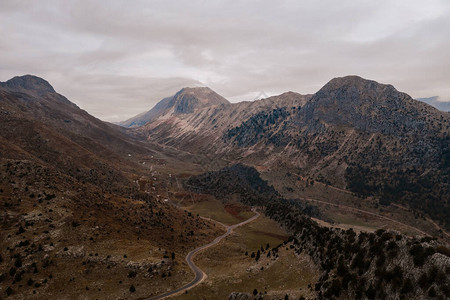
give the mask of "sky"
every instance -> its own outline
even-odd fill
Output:
[[[230,1],[121,1],[115,0],[101,1],[73,0],[47,1],[0,0],[0,82],[19,75],[32,74],[47,79],[57,91],[96,117],[111,122],[121,121],[148,110],[160,100],[187,86],[208,86],[231,101],[253,100],[261,91],[270,96],[291,90],[304,94],[316,92],[332,78],[348,75],[357,75],[383,83],[388,83],[415,98],[437,96],[439,101],[450,101],[450,1],[446,0],[369,0]]]

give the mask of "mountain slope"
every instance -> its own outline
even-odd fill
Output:
[[[123,128],[100,121],[79,108],[61,95],[57,94],[47,81],[28,75],[14,78],[0,85],[0,186],[0,201],[2,208],[0,215],[0,289],[3,295],[16,299],[47,298],[70,298],[76,295],[86,298],[101,298],[106,292],[114,297],[130,298],[130,284],[136,287],[134,297],[143,297],[156,294],[168,286],[178,286],[185,278],[188,270],[181,262],[187,251],[210,240],[222,230],[207,222],[159,200],[157,195],[166,189],[162,176],[151,170],[159,165],[170,166],[169,158],[179,165],[184,163],[174,160],[177,155],[182,159],[184,155],[169,149],[163,152],[154,145],[137,141],[125,133]],[[139,179],[152,174],[152,191],[142,190]],[[196,236],[184,236],[186,230],[196,232]],[[147,277],[156,275],[157,279],[149,283]],[[167,274],[174,275],[164,280]]]
[[[184,88],[172,96],[163,99],[159,102],[150,110],[148,112],[142,113],[118,124],[124,127],[138,127],[144,125],[149,122],[152,121],[161,116],[170,114],[174,115],[185,114],[189,114],[194,112],[194,110],[206,107],[218,105],[225,105],[229,104],[228,100],[219,95],[207,87],[197,87],[193,88]]]
[[[107,179],[110,177],[122,177],[120,169],[126,171],[131,169],[130,162],[124,161],[128,154],[152,154],[151,150],[140,145],[122,132],[120,127],[105,123],[91,116],[61,95],[57,94],[47,82],[39,78],[30,75],[21,77],[16,77],[2,84],[0,88],[1,106],[2,113],[0,119],[3,129],[0,135],[5,141],[3,147],[17,147],[23,151],[12,151],[5,149],[2,153],[3,157],[26,159],[35,158],[42,162],[58,168],[80,179],[93,180],[104,186],[116,181]],[[96,166],[100,169],[99,174],[92,175],[92,166]]]
[[[426,212],[446,226],[450,217],[449,198],[450,193],[449,178],[449,159],[450,114],[440,111],[397,90],[392,86],[354,76],[333,79],[312,96],[296,96],[296,101],[265,100],[220,107],[202,109],[193,114],[158,119],[138,129],[140,135],[156,142],[197,153],[206,153],[234,161],[238,158],[242,162],[269,170],[284,170],[340,187],[349,189],[361,195],[376,195],[384,203],[395,201]]]
[[[191,177],[185,184],[192,191],[211,194],[224,201],[229,201],[234,198],[246,203],[266,207],[265,213],[276,221],[292,235],[290,239],[277,247],[295,251],[294,260],[300,260],[300,254],[308,254],[312,260],[321,270],[320,278],[314,287],[319,299],[382,299],[426,299],[428,294],[443,299],[449,295],[447,270],[450,266],[449,249],[430,237],[418,238],[411,238],[394,231],[379,229],[374,232],[356,232],[352,229],[345,230],[334,228],[321,227],[312,219],[306,216],[305,213],[314,213],[315,208],[301,205],[298,200],[285,200],[265,181],[261,179],[258,172],[254,168],[238,164],[213,172],[209,172]],[[276,250],[267,256],[276,255]],[[258,254],[254,260],[259,261]],[[263,263],[265,271],[267,265]],[[301,281],[301,277],[296,279]]]
[[[347,187],[362,195],[377,195],[386,203],[396,201],[426,212],[447,226],[450,218],[450,209],[448,202],[450,193],[449,178],[449,134],[450,130],[449,115],[399,92],[393,86],[380,84],[354,76],[332,79],[299,110],[293,113],[284,115],[277,122],[283,126],[267,127],[250,126],[246,123],[225,133],[224,139],[240,148],[253,147],[260,155],[252,158],[257,163],[263,155],[267,154],[266,147],[279,155],[273,163],[294,166],[302,174],[340,186]],[[248,140],[248,136],[256,137]]]
[[[288,92],[283,94],[265,99],[249,102],[231,103],[233,104],[206,107],[189,114],[182,114],[160,117],[135,130],[136,134],[143,138],[159,143],[169,145],[181,149],[187,149],[195,153],[206,153],[211,154],[217,152],[224,153],[232,149],[223,144],[222,137],[225,132],[230,129],[241,124],[246,120],[257,114],[283,108],[290,109],[294,109],[303,105],[310,97],[310,95],[302,95],[292,92]]]

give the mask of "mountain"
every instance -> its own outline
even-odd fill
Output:
[[[273,110],[272,115],[278,117],[273,125],[262,125],[265,118],[258,118],[226,132],[225,141],[243,149],[253,148],[252,161],[256,164],[269,161],[273,167],[279,165],[295,169],[297,173],[337,186],[348,188],[362,196],[375,195],[381,198],[384,203],[395,202],[404,204],[427,213],[447,226],[450,215],[448,200],[450,194],[449,171],[450,114],[442,112],[403,93],[397,91],[393,86],[381,84],[355,76],[332,79],[308,101],[301,109],[281,114]],[[271,149],[270,154],[264,149]]]
[[[342,188],[348,188],[362,196],[375,195],[385,203],[393,202],[402,203],[429,214],[447,226],[450,215],[448,200],[450,194],[449,175],[449,144],[450,128],[449,113],[443,112],[398,91],[391,85],[382,84],[356,76],[348,76],[333,79],[311,97],[290,93],[255,102],[232,104],[226,107],[205,108],[190,114],[157,119],[135,130],[141,137],[195,153],[203,153],[249,164],[261,169],[289,171]]]
[[[162,144],[173,146],[179,149],[188,149],[194,153],[206,153],[210,154],[218,152],[223,154],[232,149],[223,143],[223,136],[226,131],[241,124],[256,114],[267,113],[277,109],[291,109],[299,107],[305,104],[312,95],[303,95],[292,92],[287,92],[279,95],[260,100],[205,107],[188,114],[173,114],[169,116],[161,116],[141,127],[135,129],[135,133],[142,138]]]
[[[442,111],[449,112],[450,112],[450,103],[449,101],[445,102],[444,101],[440,101],[438,96],[432,96],[434,97],[421,98],[417,98],[416,100],[424,102]]]
[[[128,128],[138,127],[144,125],[148,122],[154,119],[163,114],[166,109],[168,109],[168,103],[173,99],[173,95],[172,97],[168,97],[163,99],[160,101],[150,110],[137,115],[125,121],[124,121],[117,123],[119,125]]]
[[[192,88],[184,88],[172,96],[163,99],[155,105],[152,109],[147,112],[142,113],[118,124],[124,127],[139,127],[163,115],[170,115],[189,114],[194,112],[195,110],[211,106],[221,105],[225,105],[229,104],[228,100],[219,95],[207,87],[196,87]]]
[[[136,128],[125,128],[98,120],[61,95],[44,79],[26,74],[0,83],[0,235],[0,292],[13,299],[50,298],[103,298],[145,299],[178,289],[192,280],[192,273],[184,257],[200,246],[204,252],[196,256],[201,267],[208,272],[207,282],[187,292],[192,298],[217,298],[218,288],[238,296],[250,292],[276,299],[289,295],[299,299],[306,290],[308,297],[403,298],[448,297],[449,249],[433,237],[412,237],[374,227],[395,225],[404,226],[384,205],[392,201],[401,205],[404,216],[412,216],[409,207],[448,227],[450,188],[449,115],[398,91],[394,87],[354,76],[333,79],[312,96],[290,92],[256,101],[231,104],[208,89],[185,89],[156,105],[148,122]],[[348,218],[347,202],[355,206],[356,215],[373,227],[358,226],[358,231],[336,228],[324,218],[321,226],[308,216],[321,217],[334,212]],[[311,186],[320,186],[326,198],[336,197],[337,204],[312,199],[304,188],[304,180]],[[207,250],[212,241],[232,228],[235,234]],[[390,224],[375,225],[364,219],[378,217]],[[348,191],[335,192],[344,187],[367,199],[357,198]],[[284,197],[288,187],[295,196],[291,200]],[[365,206],[368,202],[374,209],[364,212]]]
[[[107,290],[108,295],[122,296],[124,292],[128,295],[131,283],[137,287],[136,297],[145,297],[161,290],[164,286],[177,284],[187,271],[181,264],[188,251],[212,239],[222,231],[213,224],[162,201],[160,197],[167,187],[166,176],[160,175],[157,170],[178,166],[183,169],[191,157],[183,153],[146,142],[137,141],[121,127],[103,122],[84,111],[55,91],[47,81],[31,75],[25,75],[0,83],[0,201],[2,209],[0,215],[0,289],[2,294],[16,298],[70,298],[82,291],[86,298],[99,298]],[[154,284],[144,284],[152,274],[173,274],[175,279],[155,280]],[[63,289],[58,288],[64,283],[71,283]],[[195,230],[196,236],[185,235]]]
[[[0,87],[7,89],[11,91],[19,91],[41,95],[48,93],[55,93],[55,91],[51,85],[45,80],[41,78],[31,75],[26,75],[22,76],[17,76],[5,82],[0,82]]]
[[[108,177],[123,177],[122,171],[128,171],[136,167],[125,160],[128,154],[132,155],[155,154],[149,147],[133,140],[122,131],[121,127],[103,122],[91,116],[86,112],[80,109],[63,96],[55,92],[48,82],[35,76],[26,75],[21,77],[16,77],[0,85],[2,131],[0,135],[2,142],[0,149],[2,156],[17,159],[36,159],[41,162],[55,167],[80,179],[93,180],[104,186],[116,183]],[[97,166],[101,171],[93,177],[92,166]]]

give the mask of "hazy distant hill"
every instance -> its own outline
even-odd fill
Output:
[[[442,111],[449,112],[450,112],[450,102],[439,101],[439,97],[437,96],[432,96],[434,97],[420,98],[415,99],[426,103],[433,106]]]

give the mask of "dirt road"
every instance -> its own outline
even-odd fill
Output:
[[[427,236],[431,236],[430,235],[419,229],[410,225],[403,223],[388,217],[378,214],[364,210],[348,206],[345,205],[332,203],[309,198],[302,198],[302,199],[313,202],[329,205],[339,208],[343,208],[352,211],[357,212],[368,215],[387,220],[394,223],[407,227],[415,231],[421,235]]]
[[[240,223],[229,226],[219,222],[216,222],[222,225],[226,228],[226,233],[216,238],[211,242],[205,245],[199,247],[189,252],[186,257],[186,261],[188,265],[195,274],[195,278],[189,283],[183,286],[176,289],[160,295],[149,298],[146,298],[146,300],[153,300],[162,299],[182,293],[196,286],[203,281],[207,277],[205,273],[198,267],[195,264],[192,260],[195,254],[208,248],[218,244],[221,240],[227,236],[232,233],[233,229],[244,225],[249,223],[253,221],[261,215],[255,209],[251,210],[256,214],[254,216]]]

